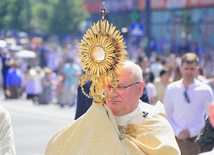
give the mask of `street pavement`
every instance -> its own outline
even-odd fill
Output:
[[[71,124],[74,120],[75,111],[75,107],[66,107],[62,108],[55,104],[43,105],[33,104],[31,101],[27,100],[23,97],[19,99],[15,100],[5,100],[1,91],[0,96],[0,104],[4,107],[9,110],[11,116],[15,142],[17,155],[44,155],[45,149],[47,144],[50,139],[57,131],[66,126]]]

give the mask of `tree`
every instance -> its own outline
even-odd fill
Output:
[[[59,1],[57,0],[40,0],[34,1],[36,0],[31,0],[31,8],[32,6],[31,13],[32,15],[30,21],[30,25],[33,31],[45,33],[48,33],[49,29],[49,25],[50,19],[52,15],[51,15],[53,12],[53,6]]]
[[[25,5],[27,1],[23,0],[12,0],[8,1],[4,0],[0,2],[1,17],[2,18],[1,21],[2,28],[3,28],[7,30],[12,29],[16,29],[23,30],[24,28],[24,24],[22,20],[23,18],[24,5]]]
[[[4,19],[5,15],[6,17],[7,11],[6,12],[7,8],[6,10],[8,3],[6,0],[2,0],[1,2],[0,0],[0,29],[1,29],[5,28]]]
[[[4,29],[8,30],[13,29],[25,31],[30,32],[34,31],[35,32],[47,33],[58,34],[66,34],[70,33],[75,32],[77,27],[81,21],[87,18],[88,14],[83,5],[83,0],[8,0],[0,0],[0,29]]]
[[[54,11],[52,15],[49,28],[50,28],[50,33],[59,34],[57,35],[64,34],[68,34],[73,33],[78,31],[78,26],[81,21],[87,18],[88,15],[86,9],[84,8],[82,0],[59,0],[54,6]]]

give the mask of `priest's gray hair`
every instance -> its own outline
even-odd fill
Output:
[[[142,82],[143,81],[142,68],[141,70],[140,66],[129,60],[126,60],[123,64],[123,68],[126,69],[130,69],[132,71],[133,75],[132,74],[133,78],[134,79],[139,82]]]

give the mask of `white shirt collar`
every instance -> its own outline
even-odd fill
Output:
[[[132,112],[122,116],[114,116],[117,124],[119,126],[124,126],[134,117],[138,114],[140,110],[140,106],[138,104],[138,107]]]

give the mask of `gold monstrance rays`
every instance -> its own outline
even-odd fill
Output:
[[[109,23],[104,17],[108,11],[105,8],[103,3],[103,7],[100,11],[103,18],[100,20],[89,29],[86,32],[81,41],[79,45],[79,49],[78,56],[79,54],[81,64],[85,74],[80,80],[80,85],[84,94],[90,98],[94,98],[95,103],[102,103],[111,94],[103,94],[103,90],[106,85],[110,83],[115,87],[117,86],[118,82],[118,78],[116,77],[120,74],[122,65],[126,57],[127,52],[125,51],[126,46],[124,45],[123,36],[121,36],[119,30],[114,30],[117,28]],[[86,94],[83,88],[83,86],[88,78],[92,82],[89,94]]]

